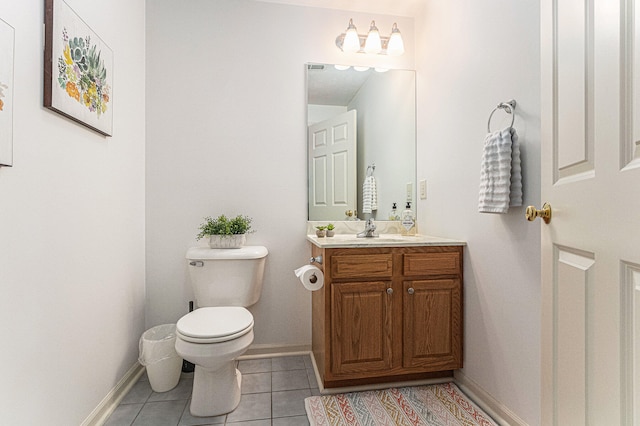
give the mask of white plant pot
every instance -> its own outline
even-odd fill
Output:
[[[210,248],[215,249],[220,249],[239,248],[243,246],[246,242],[246,234],[236,234],[232,235],[209,235],[209,244]]]

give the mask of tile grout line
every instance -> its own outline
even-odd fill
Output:
[[[286,389],[287,387],[296,385],[281,385],[282,389],[277,392],[296,391],[303,391],[312,395],[312,384],[309,378],[307,362],[302,355],[298,362],[289,363],[281,360],[274,366],[274,359],[280,359],[277,357],[269,358],[269,366],[267,370],[262,367],[257,367],[255,371],[246,372],[245,375],[260,374],[268,371],[270,380],[269,395],[269,414],[267,418],[261,418],[243,420],[239,420],[240,423],[254,421],[269,421],[272,425],[275,419],[274,413],[274,373],[280,373],[285,376],[289,372],[298,371],[304,373],[305,384],[303,388]],[[176,395],[177,399],[171,399],[152,401],[153,396],[158,393],[151,390],[148,395],[136,402],[132,402],[128,404],[120,404],[121,406],[137,404],[140,404],[140,408],[129,422],[129,426],[133,426],[136,421],[145,421],[141,416],[145,408],[149,409],[151,402],[166,403],[166,402],[182,400],[181,395]],[[179,426],[184,418],[186,410],[189,410],[189,401],[192,397],[191,392],[185,400],[175,426]],[[303,417],[303,414],[298,414],[294,410],[287,413],[283,412],[279,414],[285,414],[277,418]],[[229,414],[226,414],[220,425],[227,425],[232,426],[235,422],[229,423]],[[236,368],[239,368],[239,362],[236,361]],[[180,381],[188,378],[181,377]],[[300,361],[303,366],[300,368]],[[252,392],[258,394],[262,392]],[[146,417],[149,412],[145,412]],[[146,380],[140,380],[141,383]]]

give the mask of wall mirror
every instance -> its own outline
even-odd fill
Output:
[[[408,199],[412,200],[412,207],[415,212],[416,162],[416,109],[415,70],[360,70],[327,64],[310,64],[306,66],[307,80],[308,219],[314,221],[332,221],[353,220],[356,216],[348,216],[347,211],[356,211],[358,219],[388,220],[393,203],[397,204],[398,214],[404,209]],[[363,185],[368,175],[373,176],[376,192],[377,209],[367,213],[371,199],[366,190],[363,203]],[[369,185],[373,179],[367,179]]]

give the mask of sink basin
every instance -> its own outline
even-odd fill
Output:
[[[377,237],[363,238],[359,238],[355,237],[356,241],[370,242],[375,243],[376,241],[381,242],[406,242],[415,240],[415,236],[410,236],[392,235],[394,234],[386,235],[383,234]]]
[[[364,245],[362,244],[371,245],[389,243],[400,243],[413,242],[416,240],[416,236],[407,236],[395,234],[381,234],[376,237],[357,237],[356,235],[346,234],[338,234],[333,237],[325,239],[327,243],[332,239],[341,243],[349,243],[359,245]]]

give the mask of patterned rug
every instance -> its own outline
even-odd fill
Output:
[[[441,384],[426,386],[394,388],[390,389],[310,397],[305,399],[305,407],[311,426],[475,426],[498,426],[493,420],[465,396],[454,383]]]

